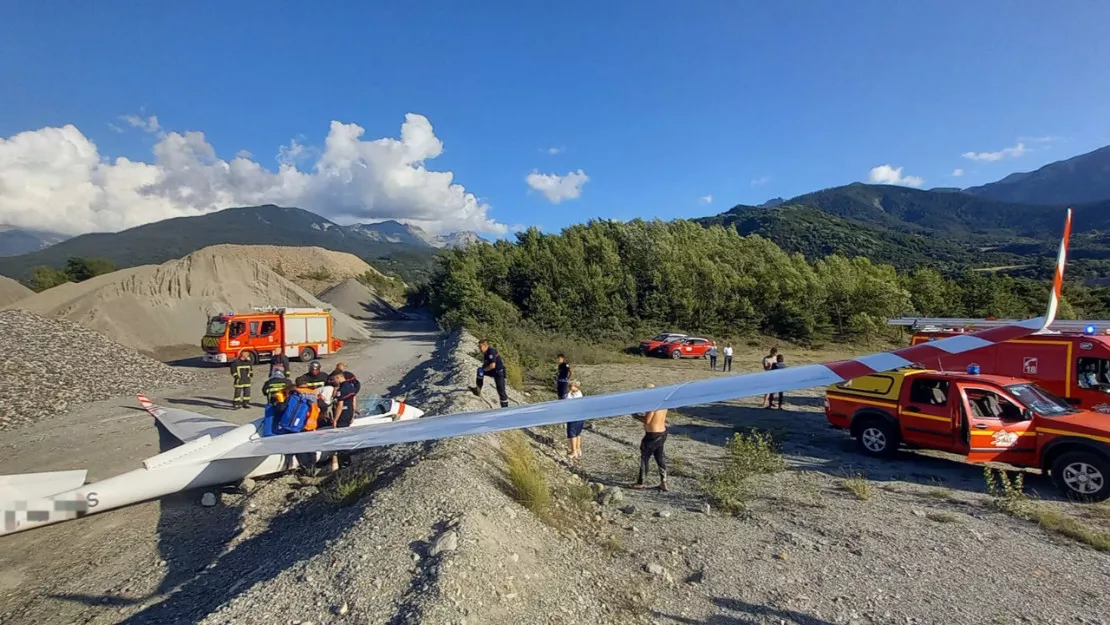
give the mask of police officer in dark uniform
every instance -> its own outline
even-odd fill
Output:
[[[248,408],[250,404],[253,373],[253,368],[250,361],[240,355],[235,360],[230,363],[230,369],[233,380],[233,409]]]
[[[558,368],[557,373],[556,387],[558,399],[565,399],[568,394],[571,375],[571,369],[569,365],[566,361],[565,355],[560,353],[557,357]]]
[[[476,386],[470,387],[471,392],[476,396],[480,396],[485,376],[492,376],[494,380],[499,397],[501,407],[508,407],[508,397],[506,387],[506,370],[500,354],[490,345],[488,340],[484,339],[479,342],[479,348],[483,355],[483,364],[477,371]]]
[[[321,367],[321,363],[315,359],[309,364],[309,368],[307,373],[296,378],[295,383],[298,387],[303,386],[317,391],[328,383],[328,375],[322,372]]]

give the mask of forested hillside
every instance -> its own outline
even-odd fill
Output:
[[[1042,313],[1048,294],[1047,282],[967,270],[950,279],[929,268],[900,273],[891,265],[876,264],[865,258],[834,255],[809,262],[802,254],[789,254],[765,237],[740,235],[734,228],[705,227],[690,221],[636,222],[594,221],[568,228],[559,234],[543,234],[534,229],[518,234],[516,243],[481,244],[443,255],[426,293],[437,316],[445,326],[467,325],[488,328],[526,327],[578,336],[618,336],[653,328],[735,336],[758,332],[807,343],[836,339],[868,339],[881,330],[887,318],[914,313],[925,315],[1023,317]],[[1105,289],[1093,290],[1068,284],[1061,317],[1106,315],[1108,298]]]

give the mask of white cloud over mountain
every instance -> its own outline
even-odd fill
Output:
[[[875,184],[881,184],[898,185],[912,187],[921,187],[924,183],[924,179],[917,176],[902,176],[903,167],[896,168],[888,164],[884,164],[871,169],[869,173],[868,182]]]
[[[569,172],[564,176],[553,174],[541,174],[535,170],[526,177],[526,182],[530,188],[540,192],[553,204],[557,204],[564,200],[579,198],[583,185],[590,180],[581,168],[575,172]]]
[[[1026,153],[1028,150],[1024,143],[1020,141],[1014,146],[1005,148],[994,152],[965,152],[962,157],[970,160],[990,162],[1001,160],[1005,158],[1014,158],[1019,157]]]
[[[303,208],[343,223],[395,219],[417,225],[434,234],[447,231],[472,230],[495,235],[507,233],[507,226],[488,217],[490,207],[453,180],[453,173],[427,170],[425,162],[442,154],[444,148],[426,117],[409,113],[402,124],[400,138],[364,139],[362,126],[333,121],[322,150],[293,141],[279,148],[277,171],[266,169],[243,150],[230,160],[221,159],[201,131],[167,132],[156,117],[123,116],[128,125],[158,136],[151,164],[120,157],[113,160],[99,153],[97,146],[73,125],[26,131],[0,141],[0,223],[17,227],[53,231],[72,235],[95,231],[115,231],[173,217],[197,215],[230,207],[270,203]]]

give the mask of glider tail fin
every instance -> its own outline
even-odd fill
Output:
[[[1057,261],[1053,276],[1053,284],[1048,307],[1041,330],[1046,330],[1054,321],[1062,294],[1063,283],[1072,223],[1072,208],[1067,209],[1065,224],[1062,238],[1058,252]]]

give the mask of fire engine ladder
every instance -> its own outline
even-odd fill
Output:
[[[887,325],[908,327],[917,331],[932,331],[962,329],[982,329],[1014,324],[1023,321],[1018,319],[937,318],[913,317],[903,317],[888,320]],[[1056,320],[1049,326],[1048,331],[1053,332],[1099,333],[1104,334],[1110,333],[1110,320]]]

